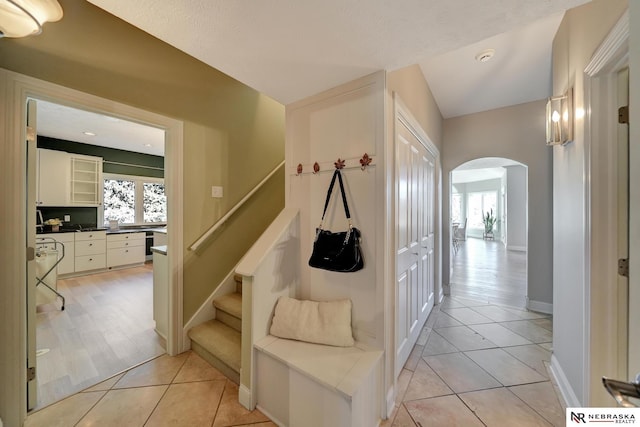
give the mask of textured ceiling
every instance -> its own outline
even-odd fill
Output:
[[[535,82],[534,89],[513,75],[527,69],[533,77],[549,76],[550,41],[556,29],[543,35],[534,31],[522,33],[519,29],[554,14],[544,28],[552,28],[565,10],[587,2],[587,0],[312,0],[184,0],[180,1],[136,0],[88,0],[96,5],[284,104],[292,102],[381,69],[392,70],[420,63],[431,87],[441,86],[439,76],[445,71],[455,72],[455,84],[464,88],[449,95],[446,88],[435,90],[437,101],[443,105],[447,117],[548,97],[549,81]],[[474,76],[470,70],[458,66],[463,60],[455,59],[448,65],[449,56],[463,48],[497,35],[505,36],[508,50],[496,52],[495,64],[501,57],[500,73],[481,72]],[[526,65],[515,63],[522,57],[526,58]],[[496,50],[504,46],[495,40]],[[519,56],[518,48],[526,53]],[[463,56],[470,52],[460,51]]]
[[[587,2],[583,0],[260,0],[87,0],[92,3],[284,104],[290,103],[381,69],[389,71],[419,63],[444,118],[452,117],[541,99],[550,95],[551,59],[551,42],[565,10]],[[39,131],[47,136],[161,155],[164,135],[156,129],[140,127],[128,122],[117,123],[114,119],[50,105],[42,105],[39,112]],[[481,64],[474,59],[477,53],[491,47],[497,52],[491,61]],[[129,142],[125,147],[118,146],[124,132]],[[87,137],[81,132],[93,129],[98,137]]]

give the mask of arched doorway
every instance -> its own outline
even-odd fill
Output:
[[[527,166],[511,159],[490,157],[472,160],[457,167],[450,174],[451,275],[450,290],[452,296],[464,297],[525,308],[527,304],[527,269],[528,247],[527,239],[528,221],[528,173]]]

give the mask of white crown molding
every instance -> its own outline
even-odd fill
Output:
[[[630,30],[629,27],[629,12],[627,8],[618,21],[594,53],[589,63],[585,68],[585,73],[592,77],[596,77],[601,73],[608,71],[611,65],[618,63],[620,59],[628,54],[628,46]]]

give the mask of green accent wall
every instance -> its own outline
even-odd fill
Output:
[[[184,320],[188,320],[284,207],[284,172],[280,171],[233,217],[208,246],[198,253],[189,252],[186,248],[228,211],[284,159],[285,114],[283,105],[173,47],[113,16],[86,1],[59,0],[65,14],[61,21],[45,24],[43,33],[37,36],[16,39],[0,38],[0,67],[183,121],[184,125],[184,262]],[[224,186],[225,198],[216,200],[211,197],[212,185]]]
[[[105,162],[103,165],[103,173],[109,173],[151,177],[164,178],[164,157],[129,151],[58,139],[39,135],[37,138],[37,147],[42,148],[63,151],[70,153],[80,154],[101,157]]]

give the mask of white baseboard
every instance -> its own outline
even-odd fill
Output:
[[[527,252],[527,247],[525,246],[521,246],[507,245],[507,250],[512,251]]]
[[[266,416],[275,424],[279,427],[288,427],[284,423],[275,417],[259,405],[255,407]]]
[[[395,389],[394,387],[390,387],[387,394],[386,399],[386,414],[383,414],[383,418],[388,419],[391,417],[395,408]]]
[[[551,372],[566,404],[568,408],[569,407],[581,407],[583,406],[577,397],[571,386],[558,361],[556,357],[552,353],[551,360]]]
[[[553,314],[553,304],[548,303],[539,301],[531,300],[527,298],[527,308],[532,311],[548,314]]]
[[[242,383],[239,388],[239,403],[244,407],[250,411],[256,408],[252,398],[251,390],[244,385]]]
[[[235,272],[235,268],[229,272],[229,273],[221,283],[202,304],[195,313],[183,327],[183,347],[182,351],[186,351],[190,349],[190,340],[187,334],[190,329],[200,324],[215,318],[215,309],[212,303],[215,298],[221,295],[235,292],[235,281],[234,276]]]

